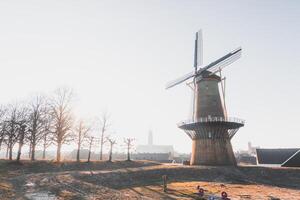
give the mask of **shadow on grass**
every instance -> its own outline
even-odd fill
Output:
[[[259,167],[200,167],[183,167],[163,168],[163,166],[156,168],[134,169],[125,169],[121,171],[114,171],[92,175],[77,174],[75,178],[77,178],[93,184],[100,185],[115,189],[122,189],[136,187],[142,187],[150,185],[162,185],[162,175],[168,175],[168,182],[179,182],[202,181],[229,184],[255,185],[259,184],[279,187],[293,189],[300,189],[300,169],[279,169]]]
[[[111,162],[105,161],[80,162],[73,161],[69,161],[59,162],[39,160],[35,161],[19,161],[21,162],[5,160],[0,160],[0,169],[2,173],[8,172],[18,171],[23,174],[40,173],[60,172],[69,171],[81,171],[112,170],[126,168],[132,168],[148,166],[160,165],[160,163],[147,161],[115,161]]]

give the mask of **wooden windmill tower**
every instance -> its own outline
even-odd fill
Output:
[[[231,140],[240,127],[244,126],[244,121],[236,118],[228,118],[225,102],[225,78],[222,78],[221,74],[221,70],[241,57],[242,48],[238,48],[213,62],[207,65],[202,65],[203,58],[202,53],[203,44],[202,39],[202,32],[201,30],[196,33],[194,59],[194,70],[180,78],[167,84],[167,89],[191,79],[193,81],[187,84],[192,88],[194,96],[193,103],[193,111],[192,118],[187,121],[179,123],[178,127],[186,132],[186,133],[192,140],[192,146],[191,165],[236,165],[236,162],[231,144]],[[219,84],[221,84],[222,97],[220,94]],[[218,72],[221,76],[217,75]]]

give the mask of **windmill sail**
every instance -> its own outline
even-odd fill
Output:
[[[199,30],[197,33],[197,38],[198,36],[197,43],[197,66],[202,66],[203,64],[203,41],[202,30]]]
[[[193,77],[194,75],[195,77],[195,72],[193,72],[195,71],[191,72],[175,80],[170,82],[166,85],[166,89],[168,89],[177,85]]]
[[[203,50],[202,32],[201,30],[196,33],[195,45],[194,58],[194,63],[195,71],[189,73],[175,80],[170,82],[166,85],[166,89],[168,89],[177,85],[193,77],[201,75],[204,71],[210,71],[212,75],[213,74],[217,73],[219,71],[223,68],[234,62],[241,57],[241,53],[242,51],[241,47],[240,47],[233,51],[220,58],[206,66],[199,69],[198,70],[199,65],[201,68],[203,61],[203,54],[202,50]]]
[[[195,42],[194,57],[194,65],[195,71],[193,72],[191,72],[175,80],[170,82],[166,85],[166,89],[168,89],[177,85],[195,76],[196,72],[197,72],[197,68],[198,66],[202,66],[203,62],[203,43],[202,34],[202,30],[199,30],[196,34]]]
[[[195,45],[194,62],[195,74],[197,74],[198,66],[202,66],[203,64],[203,39],[202,30],[200,29],[196,34]],[[191,106],[192,112],[192,119],[196,118],[195,117],[195,112],[196,90],[196,81],[194,76],[193,84],[192,101],[192,108]]]
[[[241,57],[241,52],[242,54],[241,48],[240,50],[236,52],[236,53],[222,61],[210,68],[209,71],[213,73],[211,74],[214,74],[221,70],[225,67],[231,64],[237,60]]]
[[[198,70],[197,74],[199,75],[200,74],[204,71],[208,70],[212,72],[213,74],[217,72],[221,69],[232,63],[241,57],[241,53],[242,49],[240,48],[237,49],[229,53],[213,62],[206,66]]]

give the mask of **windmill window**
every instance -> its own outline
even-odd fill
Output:
[[[209,132],[208,137],[211,138],[212,136],[211,132]]]

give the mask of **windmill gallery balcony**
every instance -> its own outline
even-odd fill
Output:
[[[217,122],[221,122],[234,123],[243,124],[243,125],[245,124],[245,120],[234,117],[226,117],[228,118],[220,117],[212,117],[208,116],[210,117],[205,117],[199,118],[195,120],[186,120],[179,123],[176,125],[180,126],[188,124],[196,123],[200,122],[201,123],[206,123]]]
[[[220,117],[212,117],[208,116],[210,117],[205,117],[199,118],[195,120],[188,120],[181,122],[177,124],[179,128],[184,130],[188,135],[190,137],[193,139],[197,138],[195,137],[216,138],[225,137],[231,139],[235,134],[239,128],[244,126],[245,122],[243,119],[241,119],[233,117],[226,117],[228,118]],[[228,133],[229,134],[224,134],[224,133]]]

